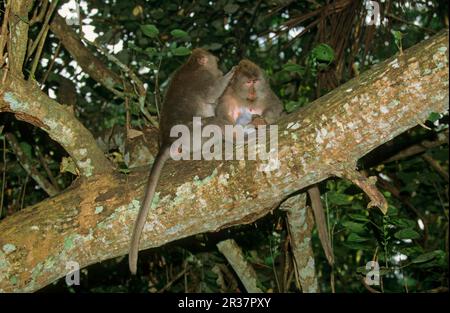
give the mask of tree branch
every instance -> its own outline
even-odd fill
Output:
[[[83,176],[89,177],[93,175],[112,171],[112,166],[96,143],[92,135],[65,106],[59,104],[43,93],[33,81],[26,81],[9,73],[7,80],[4,85],[0,85],[0,112],[11,112],[15,114],[17,119],[23,120],[36,126],[48,133],[50,137],[61,145],[69,154],[72,157]]]

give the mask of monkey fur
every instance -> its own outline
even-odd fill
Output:
[[[192,125],[193,116],[204,118],[214,116],[216,103],[218,99],[225,89],[233,75],[233,70],[224,76],[218,67],[216,57],[207,51],[199,48],[193,50],[191,55],[185,64],[178,69],[173,76],[167,90],[161,111],[160,124],[160,150],[154,161],[145,190],[144,198],[135,223],[131,240],[129,255],[129,267],[132,274],[136,273],[140,238],[152,202],[162,169],[165,163],[170,157],[170,149],[171,145],[175,139],[170,137],[170,131],[173,126],[178,125]]]

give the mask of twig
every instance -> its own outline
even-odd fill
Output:
[[[367,284],[366,285],[365,278],[362,278],[361,281],[363,285],[369,292],[374,293],[381,293],[381,292],[373,288]]]
[[[170,281],[162,288],[157,292],[160,293],[161,293],[165,291],[171,287],[173,283],[177,281],[179,279],[187,272],[188,268],[187,265],[185,268]]]
[[[104,48],[94,41],[90,41],[86,39],[83,35],[79,35],[81,39],[97,48],[101,52],[111,61],[117,65],[123,71],[128,74],[134,83],[135,88],[137,88],[136,92],[138,96],[138,101],[140,106],[140,110],[153,126],[158,127],[158,122],[154,120],[154,119],[146,109],[145,106],[146,91],[143,83],[131,69],[126,65],[121,62],[121,61],[111,54]]]
[[[41,56],[42,50],[44,46],[46,38],[48,33],[49,27],[49,25],[46,25],[44,30],[44,34],[43,34],[39,43],[37,51],[35,55],[30,73],[30,77],[34,78],[34,74]]]
[[[29,25],[31,26],[38,22],[42,21],[42,19],[43,19],[48,7],[48,0],[44,0],[41,4],[40,9],[38,6],[34,11],[33,16],[30,20]]]
[[[405,24],[416,27],[425,31],[433,35],[436,34],[436,31],[433,30],[419,25],[414,24],[414,23],[401,18],[394,15],[390,13],[389,12],[386,16],[393,19]]]
[[[58,4],[59,0],[54,0],[51,4],[50,8],[49,9],[45,18],[45,20],[38,35],[30,48],[27,53],[27,58],[29,58],[37,47],[39,42],[41,41],[41,37],[45,35],[48,30],[47,26],[48,26],[51,17]]]
[[[59,191],[60,191],[60,189],[58,183],[55,178],[48,166],[46,161],[39,148],[38,146],[36,150],[36,151],[41,164],[46,172],[49,179],[53,186]]]
[[[27,184],[29,179],[29,177],[28,173],[27,173],[23,187],[21,195],[20,208],[21,211],[23,208],[24,202],[26,191]]]
[[[37,169],[27,157],[20,146],[20,145],[13,133],[6,133],[5,136],[7,139],[19,162],[25,170],[33,179],[47,194],[51,196],[56,195],[58,191]]]
[[[59,40],[58,45],[53,56],[48,68],[42,79],[41,84],[42,87],[40,88],[43,89],[44,87],[44,85],[52,69],[57,57],[58,57],[61,49],[61,40],[60,42]]]
[[[272,243],[269,237],[269,245],[270,253],[272,261],[272,270],[274,274],[275,280],[277,286],[278,292],[281,292],[280,285],[279,281],[278,274],[275,267],[275,261],[272,249]]]
[[[448,184],[449,182],[449,175],[447,171],[443,169],[441,165],[429,155],[427,154],[422,155],[422,157]]]

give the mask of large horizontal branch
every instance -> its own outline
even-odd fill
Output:
[[[444,32],[384,62],[319,99],[303,110],[292,114],[279,123],[279,170],[272,172],[257,171],[261,161],[169,161],[163,171],[156,198],[150,211],[141,242],[141,249],[161,246],[168,242],[196,234],[214,231],[234,225],[252,222],[271,211],[276,205],[294,192],[325,179],[340,169],[353,164],[368,152],[421,122],[425,121],[431,112],[446,112],[448,108],[448,32]],[[12,215],[0,222],[0,291],[34,291],[65,275],[67,262],[76,261],[82,267],[127,253],[133,224],[140,206],[147,174],[146,170],[133,173],[125,177],[101,175],[87,179],[63,193]]]
[[[34,81],[27,81],[10,73],[9,74],[4,84],[0,84],[0,112],[9,112],[14,113],[17,118],[32,124],[48,133],[50,137],[61,145],[69,154],[74,160],[82,175],[88,177],[93,175],[112,171],[112,166],[96,143],[92,135],[79,121],[68,107],[61,105],[41,91]]]

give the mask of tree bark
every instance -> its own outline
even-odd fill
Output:
[[[294,192],[316,183],[346,169],[353,171],[357,160],[375,148],[427,119],[431,112],[448,112],[448,32],[445,31],[391,58],[319,99],[304,109],[290,115],[278,124],[278,148],[279,170],[271,172],[257,171],[262,161],[169,161],[163,171],[161,182],[141,239],[141,249],[160,246],[168,242],[199,233],[214,231],[237,224],[251,223],[269,212],[280,202]],[[34,291],[65,275],[67,262],[76,261],[82,267],[127,253],[132,227],[139,208],[148,169],[122,176],[108,173],[85,178],[61,194],[18,212],[0,222],[0,291]]]

